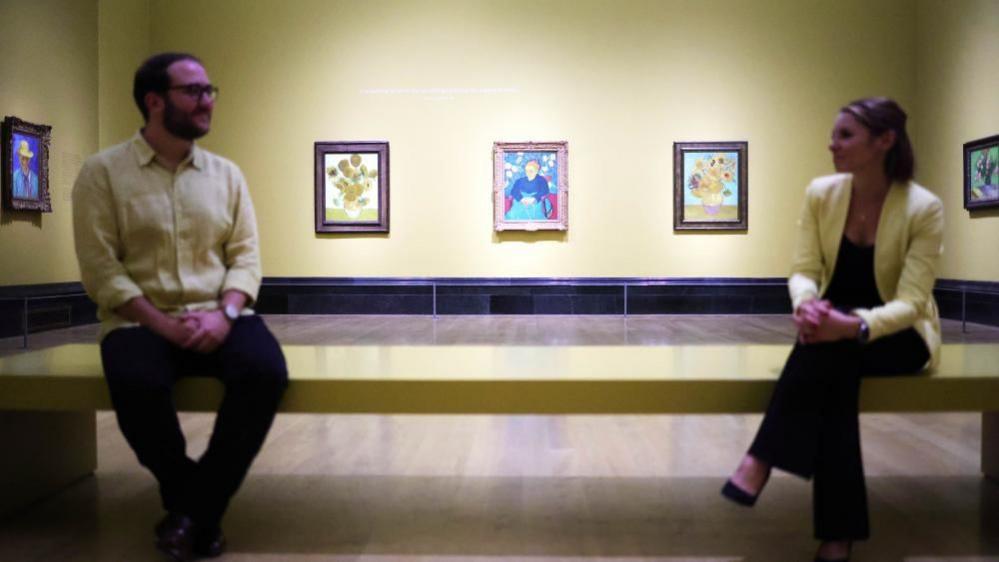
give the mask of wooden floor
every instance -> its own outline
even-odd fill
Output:
[[[756,508],[748,510],[723,502],[717,491],[751,440],[761,416],[464,416],[286,415],[279,416],[264,448],[224,522],[232,561],[501,561],[811,561],[811,487],[806,481],[776,473]],[[876,415],[861,418],[872,520],[873,539],[854,548],[854,561],[962,562],[999,561],[999,486],[979,477],[980,416],[972,414]],[[785,343],[794,336],[788,318],[775,316],[486,317],[272,316],[266,320],[284,344],[410,344],[651,345],[732,342]],[[137,463],[122,438],[111,413],[98,413],[99,468],[95,476],[0,522],[0,561],[161,560],[152,548],[151,527],[160,515],[154,481]],[[944,321],[946,342],[999,342],[999,329]],[[211,430],[212,415],[186,413],[182,418],[192,456],[203,450]],[[31,335],[30,348],[95,340],[96,329],[88,327]],[[0,354],[18,353],[19,338],[0,340]]]

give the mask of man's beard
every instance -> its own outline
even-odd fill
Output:
[[[178,110],[167,97],[166,101],[164,115],[164,126],[168,132],[177,137],[186,140],[192,141],[202,137],[209,132],[207,127],[203,129],[192,120],[190,114],[186,114]]]

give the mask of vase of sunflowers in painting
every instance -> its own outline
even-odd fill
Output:
[[[724,198],[733,194],[724,184],[733,181],[735,172],[735,160],[723,154],[704,155],[704,157],[694,161],[694,172],[690,175],[687,186],[691,195],[699,199],[705,212],[709,215],[717,215],[722,206]]]
[[[331,179],[334,186],[338,191],[333,202],[341,205],[348,218],[355,219],[360,216],[369,199],[368,194],[374,186],[378,175],[378,170],[373,168],[367,168],[359,154],[353,154],[348,158],[341,159],[335,167],[331,166],[327,168],[327,173]]]

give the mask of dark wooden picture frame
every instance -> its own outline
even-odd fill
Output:
[[[6,116],[0,128],[2,132],[2,200],[3,208],[9,210],[47,212],[52,212],[48,169],[51,126],[31,123],[12,116]]]
[[[349,141],[345,142],[321,141],[314,144],[315,188],[315,233],[338,233],[389,232],[389,143],[385,141]]]
[[[992,136],[967,142],[963,146],[963,198],[964,208],[969,210],[999,206],[999,135]]]
[[[726,142],[674,142],[674,230],[748,230],[748,141],[730,141]]]

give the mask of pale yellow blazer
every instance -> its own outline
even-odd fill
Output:
[[[935,282],[938,259],[942,251],[943,212],[942,203],[936,195],[914,182],[895,183],[891,187],[882,207],[875,242],[874,268],[876,286],[884,305],[869,309],[852,310],[868,324],[871,341],[913,326],[926,343],[931,355],[930,366],[935,365],[938,359],[941,335],[938,310],[932,292]],[[828,287],[834,271],[847,217],[852,190],[852,176],[847,173],[815,178],[808,187],[798,224],[796,242],[789,282],[789,290],[794,309],[807,300],[821,296]]]

